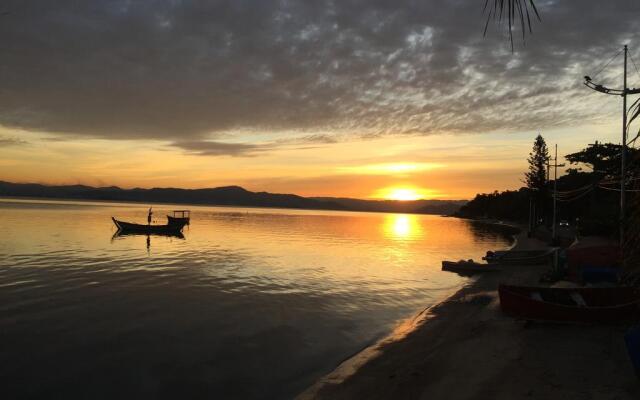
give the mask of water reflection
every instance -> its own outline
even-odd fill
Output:
[[[466,280],[440,270],[441,259],[478,258],[488,250],[507,247],[501,236],[483,232],[458,219],[419,215],[235,208],[195,207],[194,225],[182,236],[116,234],[109,240],[113,227],[110,216],[116,214],[127,220],[141,220],[147,216],[146,205],[61,204],[0,202],[0,217],[13,232],[0,238],[0,330],[7,351],[0,352],[0,378],[6,398],[45,398],[55,391],[62,398],[87,397],[86,393],[102,393],[102,398],[149,398],[291,398],[319,376],[376,339],[390,333],[399,321],[432,304]],[[39,385],[22,385],[27,380]]]
[[[383,228],[386,236],[398,240],[414,240],[423,236],[423,230],[417,215],[394,214],[390,214],[385,216]]]
[[[146,236],[146,249],[148,257],[151,253],[151,236],[157,236],[185,240],[185,237],[182,232],[176,232],[154,233],[149,234],[145,233],[133,232],[129,232],[118,230],[111,236],[111,241],[112,245],[115,240],[122,239],[127,237]]]

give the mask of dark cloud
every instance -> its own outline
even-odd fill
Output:
[[[12,0],[3,3],[10,15],[0,16],[0,78],[0,123],[6,127],[117,139],[151,138],[171,141],[178,147],[200,154],[250,155],[263,150],[259,145],[218,143],[222,133],[239,129],[291,132],[293,136],[308,135],[312,142],[331,142],[334,131],[368,137],[397,134],[426,134],[442,131],[480,132],[503,128],[534,129],[572,124],[593,117],[598,104],[613,103],[608,99],[598,99],[580,84],[581,76],[597,69],[621,42],[639,43],[640,2],[625,0],[538,0],[543,19],[525,45],[517,42],[514,55],[503,33],[491,28],[487,38],[483,39],[482,2],[475,0],[344,0],[322,1],[264,0],[192,1]]]
[[[334,136],[326,134],[315,134],[303,136],[281,139],[276,141],[261,143],[237,143],[207,140],[187,140],[175,141],[170,145],[185,150],[191,154],[211,156],[255,156],[259,154],[279,148],[296,149],[305,149],[314,148],[314,146],[305,146],[309,144],[328,144],[337,143],[338,139]]]
[[[261,152],[268,150],[271,147],[267,145],[259,145],[239,143],[233,143],[210,141],[190,140],[192,141],[181,141],[173,142],[172,146],[180,148],[190,153],[198,155],[217,156],[253,156]]]
[[[312,134],[304,136],[282,139],[278,142],[281,144],[315,144],[329,144],[338,143],[339,139],[336,135],[326,134]]]
[[[15,146],[28,144],[28,142],[18,138],[12,137],[10,137],[0,136],[0,147],[2,147]]]

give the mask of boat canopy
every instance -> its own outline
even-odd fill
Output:
[[[175,218],[190,218],[190,210],[173,210],[172,212],[172,216]]]

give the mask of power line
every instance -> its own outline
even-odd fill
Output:
[[[638,76],[639,79],[640,77],[640,72],[631,54],[629,52],[629,58],[631,59],[632,63],[634,66],[636,72]]]
[[[621,54],[623,50],[619,50],[603,67],[593,76],[592,80],[594,80],[615,58]]]
[[[557,191],[557,195],[563,196],[564,195],[568,196],[572,194],[586,190],[592,187],[595,184],[590,184],[579,188],[571,190],[561,191]]]
[[[611,191],[621,192],[621,189],[610,188],[602,186],[599,186],[599,188]],[[625,189],[625,192],[640,192],[640,189]]]
[[[572,198],[568,199],[562,199],[558,198],[557,201],[566,203],[575,201],[583,197],[588,194],[594,190],[594,187],[591,187],[590,189]]]
[[[598,183],[606,185],[618,184],[620,183],[620,179],[606,179],[608,180],[603,180]],[[625,179],[626,182],[638,180],[640,180],[640,177],[629,177]]]

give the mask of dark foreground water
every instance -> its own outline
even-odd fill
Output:
[[[146,221],[146,207],[141,205],[69,202],[0,200],[0,219],[5,227],[0,237],[0,377],[2,397],[57,399],[170,398],[291,398],[350,355],[390,332],[399,321],[440,300],[463,282],[463,278],[439,270],[442,258],[480,258],[487,249],[506,247],[506,238],[463,220],[433,216],[205,207],[192,207],[192,223],[182,238],[151,236],[113,236],[112,215],[125,220]],[[157,222],[171,206],[156,206]]]

